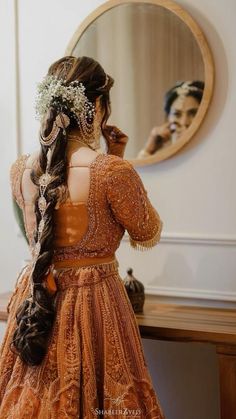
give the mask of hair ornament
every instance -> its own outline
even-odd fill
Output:
[[[97,90],[99,91],[100,90],[104,89],[107,85],[109,81],[109,77],[106,73],[105,81],[104,85],[103,85],[96,89]]]
[[[38,225],[37,232],[37,238],[35,242],[33,251],[32,268],[32,273],[41,250],[41,240],[42,236],[45,226],[46,222],[46,218],[45,214],[48,206],[48,203],[45,197],[45,193],[48,186],[53,179],[53,176],[47,171],[50,167],[51,157],[52,153],[52,149],[48,147],[47,156],[47,163],[46,172],[42,174],[39,178],[39,190],[38,207],[40,215],[40,221]],[[50,293],[55,293],[57,289],[55,281],[52,272],[53,267],[50,267],[44,277],[43,283]],[[31,291],[31,299],[32,299],[36,283],[32,281],[32,277],[30,285]],[[30,313],[32,306],[30,302],[28,312]]]
[[[47,75],[42,82],[38,84],[38,90],[36,98],[36,118],[42,121],[47,111],[52,107],[57,110],[58,110],[59,114],[65,115],[69,115],[75,119],[81,131],[82,137],[88,142],[94,134],[93,120],[96,114],[96,109],[94,104],[90,101],[85,93],[86,89],[84,85],[81,81],[76,80],[69,83],[64,79],[51,75]],[[61,126],[59,121],[55,122],[51,133],[46,137],[41,136],[40,140],[42,144],[48,146],[52,145],[58,135],[58,131]],[[64,116],[63,115],[63,120],[67,123]],[[67,124],[63,128],[65,131]]]
[[[47,146],[51,146],[57,137],[60,130],[61,129],[63,129],[63,132],[70,124],[70,119],[65,113],[61,112],[56,116],[54,123],[53,121],[53,126],[51,131],[49,135],[47,136],[43,136],[41,132],[40,137],[40,141],[42,145]]]
[[[88,118],[92,119],[95,113],[95,107],[93,103],[89,101],[85,93],[85,87],[81,81],[73,81],[67,84],[66,80],[51,75],[47,75],[42,82],[38,84],[38,89],[35,106],[37,119],[42,120],[49,108],[52,106],[60,112],[64,110],[71,112],[78,118],[85,112]]]
[[[182,85],[175,88],[174,87],[174,91],[178,94],[178,96],[186,95],[190,92],[193,91],[197,91],[201,90],[199,88],[195,86],[191,86],[192,81],[186,81],[188,82],[184,82]]]

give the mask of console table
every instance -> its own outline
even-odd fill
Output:
[[[219,368],[220,395],[221,419],[236,419],[236,310],[223,308],[214,308],[190,306],[177,304],[164,304],[159,302],[157,297],[152,295],[147,295],[145,301],[144,310],[143,314],[136,315],[142,337],[151,339],[186,342],[201,342],[210,343],[215,346]]]
[[[186,342],[204,342],[213,344],[215,347],[219,365],[220,396],[221,412],[221,419],[236,419],[236,310],[231,309],[200,307],[175,304],[163,304],[158,301],[158,297],[151,295],[146,295],[144,308],[144,312],[136,315],[142,337],[151,339]],[[0,321],[7,321],[7,311],[6,309],[11,293],[0,294]]]

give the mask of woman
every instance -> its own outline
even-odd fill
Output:
[[[133,311],[118,271],[118,263],[115,254],[126,228],[129,232],[131,245],[135,248],[147,249],[159,242],[162,223],[157,212],[152,206],[139,176],[130,163],[122,159],[127,138],[118,128],[106,125],[110,112],[109,92],[114,80],[105,73],[101,66],[91,58],[64,57],[51,66],[45,79],[39,86],[37,111],[41,120],[40,137],[40,152],[18,158],[11,168],[11,177],[13,196],[24,213],[24,222],[32,256],[32,262],[24,268],[19,277],[17,286],[9,305],[9,316],[6,333],[1,348],[0,372],[1,418],[38,418],[43,419],[112,417],[165,418],[154,390],[144,357],[139,331]],[[107,155],[100,152],[101,132],[107,141]]]
[[[204,85],[203,81],[189,81],[187,82],[182,82],[178,83],[166,93],[164,101],[164,109],[166,117],[166,121],[163,125],[154,127],[151,131],[145,147],[140,151],[137,157],[139,158],[148,157],[154,154],[159,150],[176,142],[182,134],[191,124],[198,110],[203,95]]]

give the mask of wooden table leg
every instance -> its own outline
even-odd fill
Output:
[[[219,369],[220,389],[220,401],[221,419],[236,419],[236,346],[226,345],[217,345],[216,349],[218,360]]]

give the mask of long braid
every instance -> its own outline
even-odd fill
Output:
[[[69,129],[77,127],[77,119],[70,108],[65,111],[63,102],[59,106],[57,100],[50,105],[44,117],[41,127],[41,148],[36,167],[31,172],[31,180],[38,188],[38,194],[35,201],[36,227],[34,237],[35,244],[30,277],[31,293],[17,310],[16,317],[17,326],[14,332],[11,347],[12,351],[17,353],[24,362],[29,365],[40,365],[47,351],[49,339],[55,317],[55,305],[56,285],[53,275],[54,233],[54,210],[67,198],[67,136]],[[86,95],[93,104],[97,97],[102,97],[101,105],[104,110],[102,125],[106,123],[110,112],[109,90],[113,83],[113,79],[105,75],[104,71],[100,65],[92,59],[85,57],[78,59],[74,57],[65,57],[50,66],[48,73],[68,81],[82,81],[86,87]],[[109,80],[104,86],[104,79]]]
[[[51,167],[48,171],[52,180],[47,186],[44,196],[47,202],[47,206],[44,215],[44,226],[40,238],[40,251],[36,259],[31,275],[31,279],[33,286],[33,294],[32,299],[26,299],[22,306],[17,312],[16,317],[18,327],[15,331],[13,337],[14,348],[19,353],[22,360],[30,365],[36,365],[40,364],[46,353],[48,340],[55,316],[54,298],[48,291],[44,283],[46,274],[51,264],[53,256],[53,246],[54,230],[53,213],[57,203],[61,188],[65,190],[67,162],[66,155],[66,150],[67,140],[61,129],[55,141],[51,157]],[[41,150],[38,167],[31,172],[31,179],[38,187],[40,178],[46,169],[47,163],[47,150],[46,146],[41,146]],[[35,201],[36,227],[34,239],[37,243],[39,224],[42,218],[39,208],[39,202],[40,194]],[[52,111],[46,123],[47,126],[52,126],[54,119],[54,112]]]

